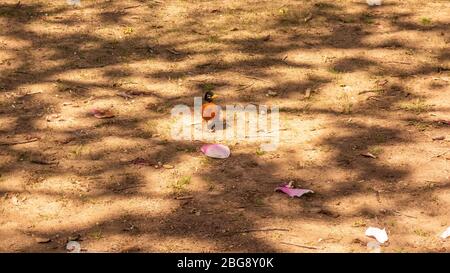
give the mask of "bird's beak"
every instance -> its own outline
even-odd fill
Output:
[[[210,98],[215,99],[219,97],[219,96],[215,94]]]

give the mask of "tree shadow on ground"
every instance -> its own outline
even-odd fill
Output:
[[[21,252],[44,251],[65,251],[60,247],[71,234],[76,233],[92,241],[97,231],[101,230],[101,237],[125,236],[142,244],[128,251],[160,251],[147,238],[163,238],[169,241],[186,239],[214,245],[215,249],[260,252],[280,251],[280,247],[258,234],[258,229],[270,228],[295,230],[295,226],[281,227],[275,223],[293,218],[292,213],[280,212],[270,198],[278,195],[273,189],[282,182],[293,180],[305,187],[320,188],[315,196],[299,200],[275,200],[294,208],[296,220],[312,220],[331,226],[342,220],[333,216],[340,213],[338,207],[329,207],[331,203],[346,197],[377,193],[380,187],[387,191],[411,175],[412,171],[408,166],[388,165],[373,159],[360,156],[375,146],[382,149],[395,145],[415,143],[399,128],[375,126],[342,121],[348,117],[339,111],[321,106],[283,106],[282,113],[288,117],[328,115],[337,119],[332,127],[341,134],[322,137],[315,145],[328,148],[334,152],[323,161],[310,166],[305,173],[298,170],[287,175],[282,172],[290,160],[259,156],[250,152],[234,154],[229,159],[207,162],[193,175],[203,186],[185,193],[194,196],[186,200],[175,200],[173,192],[155,193],[152,189],[158,182],[148,178],[147,173],[167,171],[153,168],[160,162],[167,164],[184,164],[186,154],[198,159],[199,143],[179,142],[159,137],[140,126],[147,121],[167,118],[169,108],[178,103],[191,103],[192,97],[204,92],[204,84],[213,81],[218,90],[240,89],[239,81],[233,82],[225,75],[235,74],[256,84],[225,97],[225,102],[271,103],[271,98],[266,97],[267,90],[278,90],[280,102],[287,101],[311,88],[318,91],[334,83],[336,77],[344,74],[363,71],[373,77],[395,76],[402,80],[435,74],[447,70],[448,53],[443,49],[436,53],[430,63],[418,63],[411,59],[400,65],[394,60],[376,59],[364,56],[340,56],[319,65],[307,60],[299,60],[292,52],[330,49],[342,51],[386,49],[404,51],[418,51],[415,45],[393,39],[375,45],[366,41],[374,32],[372,22],[377,21],[396,29],[438,33],[448,29],[449,23],[435,23],[430,27],[411,22],[412,13],[383,13],[384,9],[395,9],[397,4],[390,3],[377,9],[365,9],[360,12],[348,11],[340,5],[314,1],[311,5],[290,4],[287,10],[260,25],[261,32],[257,35],[232,36],[225,32],[219,37],[191,32],[217,17],[215,13],[204,14],[194,23],[187,19],[171,28],[158,22],[164,16],[165,3],[154,8],[126,9],[128,3],[107,6],[106,2],[86,5],[83,9],[100,9],[92,15],[99,25],[128,28],[130,15],[147,16],[142,23],[150,31],[127,36],[127,29],[120,30],[125,38],[107,37],[85,30],[78,33],[65,32],[60,28],[82,25],[90,18],[65,6],[47,7],[39,3],[0,4],[0,17],[9,27],[1,32],[4,40],[21,42],[21,50],[4,49],[11,65],[2,66],[0,85],[4,98],[1,103],[1,119],[14,121],[12,125],[0,130],[0,138],[5,139],[35,135],[39,142],[19,149],[14,145],[2,146],[1,155],[8,158],[0,167],[2,175],[14,175],[27,168],[32,181],[71,176],[88,178],[84,185],[94,190],[83,195],[65,194],[68,201],[83,204],[82,199],[115,201],[130,198],[164,200],[174,207],[167,214],[119,212],[112,216],[106,216],[94,223],[86,222],[75,230],[69,226],[32,230],[35,236],[53,238],[50,245],[26,244],[14,250]],[[79,113],[76,117],[86,122],[70,129],[39,125],[45,117],[62,111],[61,105],[45,96],[59,95],[57,101],[71,100],[89,101],[116,98],[118,93],[141,94],[133,99],[153,101],[149,108],[140,110],[141,116],[124,115],[111,120],[92,121],[91,115]],[[352,106],[351,118],[385,118],[384,110],[397,111],[396,105],[417,97],[401,86],[389,82],[374,101],[369,99]],[[133,76],[173,85],[181,78],[189,91],[177,96],[159,89],[157,85],[149,87],[123,83]],[[40,165],[30,162],[36,158],[49,159],[57,146],[69,145],[74,152],[61,158],[59,165]],[[37,190],[30,187],[25,191],[0,189],[2,195],[25,194],[58,198],[63,192]],[[41,94],[29,94],[26,86],[57,84],[57,92],[45,91]],[[297,80],[286,79],[278,72],[279,68],[295,70],[308,76]],[[97,75],[80,79],[60,78],[63,73],[83,73],[95,69],[101,70]],[[332,178],[332,187],[322,186],[323,181],[310,182],[309,172]],[[30,29],[29,25],[42,23],[59,29],[44,34]],[[129,65],[150,61],[159,63],[150,71],[138,71]],[[111,138],[140,144],[114,148],[103,144]],[[121,158],[130,155],[143,157],[147,165],[139,167]],[[353,215],[370,214],[382,218],[387,216],[361,206]],[[416,197],[412,196],[396,203],[397,210],[409,207]],[[260,223],[264,217],[277,218],[273,226],[261,228]],[[214,184],[219,189],[205,190],[204,180]],[[317,207],[332,213],[319,214],[308,210]],[[412,187],[402,189],[405,194],[414,193],[420,189]],[[323,22],[323,29],[310,29],[316,21]],[[252,6],[243,6],[239,12],[252,13]],[[237,53],[246,57],[226,58],[227,54]],[[164,38],[170,35],[178,35],[171,43]],[[209,47],[197,46],[207,39]],[[445,183],[429,192],[448,187]],[[348,173],[333,179],[334,173]],[[89,152],[82,152],[83,147],[91,147]],[[127,1],[132,3],[148,3],[144,1]],[[167,251],[180,251],[167,246]],[[307,159],[299,155],[298,161]],[[312,19],[304,20],[311,13]]]

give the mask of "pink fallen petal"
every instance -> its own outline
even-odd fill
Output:
[[[283,185],[276,188],[275,191],[280,191],[290,196],[291,197],[300,197],[305,194],[308,193],[313,193],[313,191],[312,190],[304,189],[299,189],[291,188],[287,185]]]
[[[230,150],[227,146],[220,144],[206,144],[201,147],[201,150],[206,156],[214,158],[218,158],[222,159],[227,158],[230,156]]]
[[[99,119],[111,118],[115,116],[111,111],[111,110],[96,109],[92,109],[91,112],[93,116]]]

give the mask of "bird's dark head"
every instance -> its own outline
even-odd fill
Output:
[[[211,91],[207,91],[204,96],[204,100],[207,102],[213,102],[214,99],[218,97],[218,96]]]

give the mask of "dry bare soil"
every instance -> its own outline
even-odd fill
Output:
[[[64,252],[67,240],[78,240],[86,252],[366,252],[366,243],[373,240],[363,235],[368,226],[386,228],[390,241],[382,247],[382,252],[449,252],[450,243],[437,237],[450,225],[450,95],[450,0],[387,0],[381,7],[369,8],[364,0],[307,1],[237,0],[81,1],[81,7],[70,6],[64,1],[7,1],[0,2],[0,252]],[[199,151],[202,141],[177,141],[170,138],[171,108],[178,104],[193,105],[193,97],[202,95],[206,90],[213,90],[222,97],[218,104],[263,104],[280,106],[281,132],[280,147],[274,152],[261,152],[258,143],[226,141],[233,153],[229,159],[209,160]],[[273,191],[276,186],[293,180],[298,187],[311,189],[316,193],[294,198]],[[108,119],[97,119],[89,112],[95,108],[109,109],[116,116]],[[366,153],[372,153],[376,158],[360,156]]]

